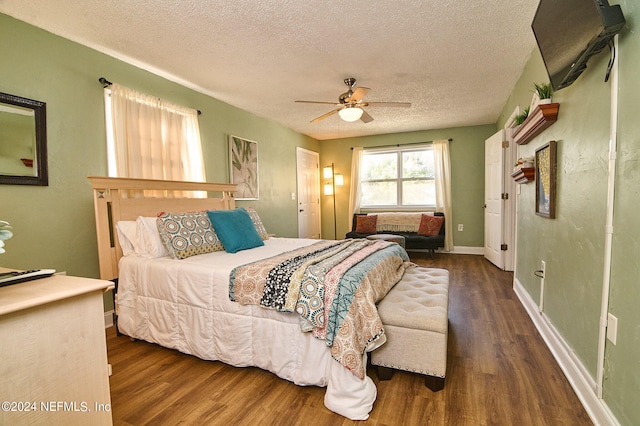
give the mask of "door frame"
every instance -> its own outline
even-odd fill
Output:
[[[318,211],[317,220],[318,238],[321,238],[322,224],[320,201],[320,179],[319,156],[318,152],[310,150],[300,147],[296,147],[296,204],[297,233],[299,239],[301,234],[300,205],[301,196],[303,193],[298,176],[299,178],[301,170],[300,168],[299,155],[302,153],[312,155],[316,160],[316,173],[317,175],[315,192],[317,196],[317,204]]]
[[[510,195],[505,204],[505,215],[503,237],[504,241],[510,248],[505,255],[505,271],[515,271],[517,255],[517,216],[518,196],[520,192],[519,184],[516,183],[511,176],[518,154],[518,150],[513,138],[513,127],[515,124],[515,117],[520,114],[520,107],[517,106],[506,121],[504,126],[505,138],[509,145],[505,152],[505,169],[504,173],[505,179],[504,189]]]
[[[505,131],[500,129],[485,140],[484,147],[485,187],[483,221],[484,225],[484,257],[499,268],[504,270],[505,262],[505,251],[500,247],[504,244],[505,204],[504,196],[505,192],[505,179],[504,175],[505,165]]]
[[[516,253],[517,244],[516,235],[517,194],[519,194],[519,187],[511,176],[517,155],[517,145],[514,143],[512,134],[513,130],[512,126],[515,124],[515,118],[519,113],[519,107],[517,107],[507,120],[503,129],[498,130],[492,137],[498,133],[502,133],[503,144],[501,151],[502,162],[501,181],[502,190],[500,231],[501,235],[501,244],[506,245],[507,249],[502,251],[500,261],[501,265],[496,265],[506,271],[514,271],[515,267]],[[486,220],[487,214],[485,210],[484,214],[485,226],[485,233],[487,232],[486,225]],[[485,237],[485,245],[484,250],[486,250],[486,234]],[[486,164],[486,153],[485,155],[485,166]]]

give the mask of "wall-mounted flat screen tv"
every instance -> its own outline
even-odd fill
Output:
[[[613,37],[625,26],[625,19],[619,5],[610,6],[607,0],[540,0],[532,25],[532,28],[554,90],[559,90],[572,84],[582,73],[586,69],[589,58],[598,53],[612,41]]]

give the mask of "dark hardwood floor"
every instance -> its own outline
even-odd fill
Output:
[[[592,425],[590,419],[512,290],[512,273],[501,271],[481,256],[438,254],[433,259],[417,254],[411,259],[422,266],[444,268],[450,270],[448,363],[445,389],[435,393],[426,388],[422,376],[397,371],[391,381],[378,381],[375,370],[368,371],[378,388],[378,396],[369,419],[363,422],[351,421],[329,411],[323,405],[324,388],[296,386],[258,368],[236,368],[217,362],[206,361],[155,345],[116,335],[114,327],[107,330],[108,358],[114,369],[110,379],[113,420],[115,425],[170,425],[183,424],[212,425],[350,425],[359,423],[373,425]]]

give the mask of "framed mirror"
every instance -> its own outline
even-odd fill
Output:
[[[0,92],[0,184],[29,185],[48,186],[48,178],[46,130],[46,103],[24,98]]]

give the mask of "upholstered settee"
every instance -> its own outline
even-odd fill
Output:
[[[346,234],[346,238],[364,238],[376,234],[389,234],[400,235],[405,238],[405,249],[410,250],[426,250],[432,255],[439,248],[443,248],[445,235],[444,214],[439,212],[399,213],[386,213],[354,214],[352,222],[352,231]]]

